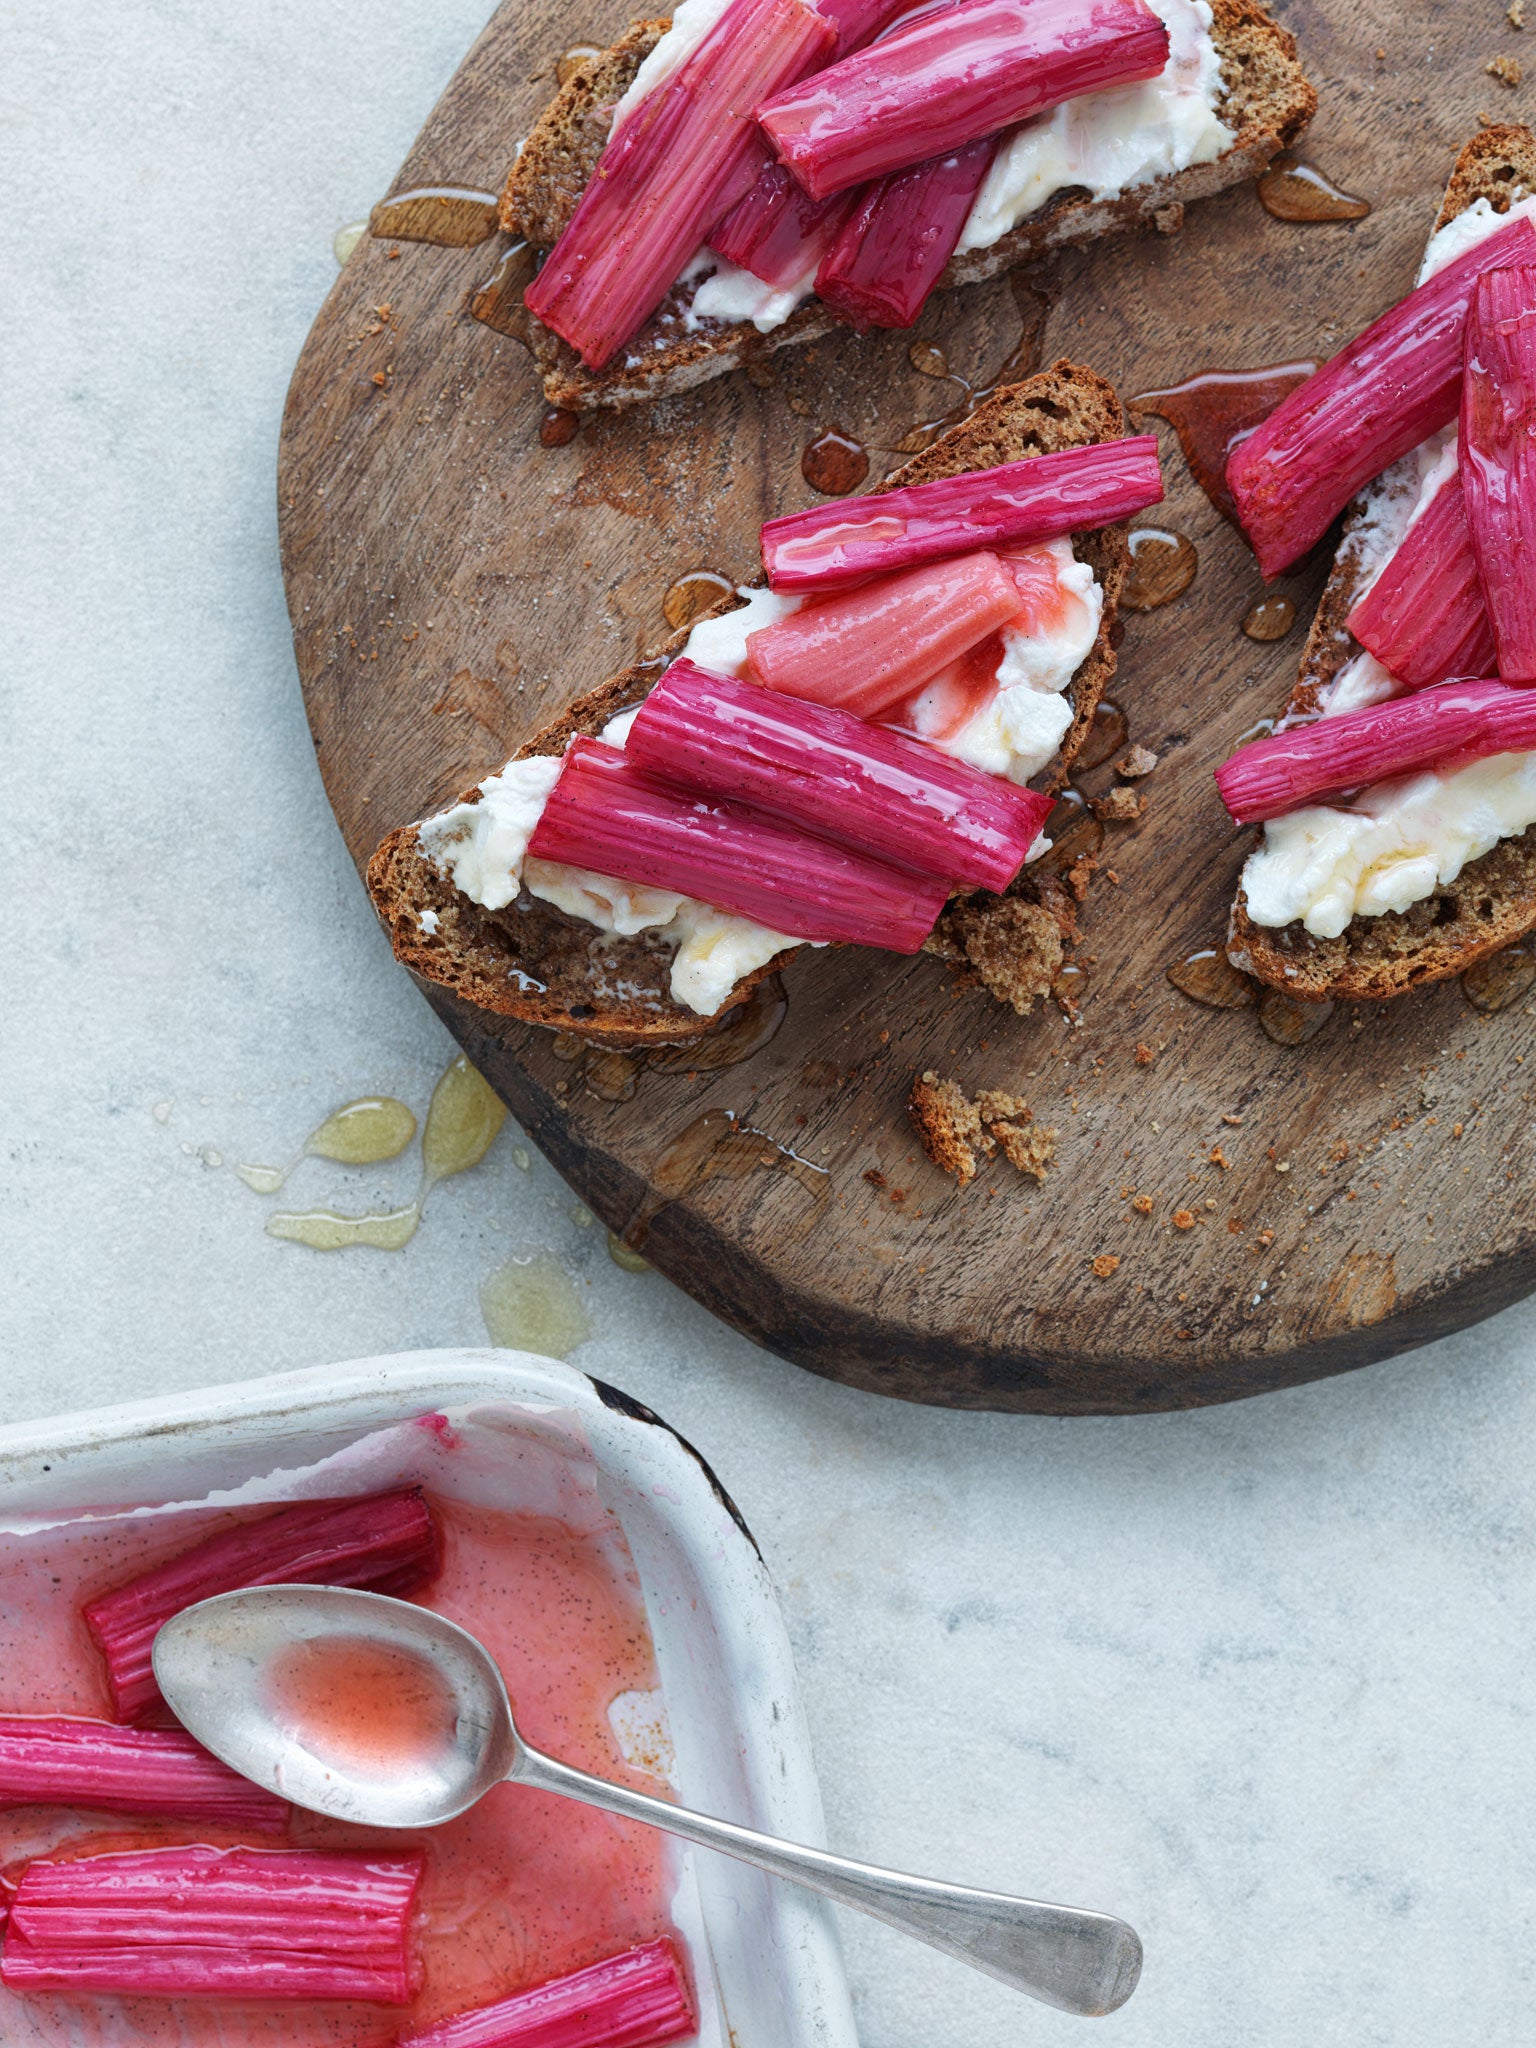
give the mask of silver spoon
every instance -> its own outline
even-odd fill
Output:
[[[869,1915],[1051,2006],[1086,2017],[1108,2014],[1126,2001],[1138,1981],[1143,1952],[1136,1931],[1117,1918],[886,1871],[768,1836],[596,1778],[531,1749],[517,1732],[501,1674],[487,1651],[465,1630],[424,1608],[371,1593],[301,1585],[251,1589],[218,1596],[185,1610],[160,1630],[153,1646],[154,1675],[173,1713],[200,1742],[239,1773],[299,1805],[350,1822],[397,1828],[429,1828],[461,1814],[503,1779],[561,1795],[713,1848]],[[373,1754],[315,1722],[306,1735],[329,1754],[316,1755],[283,1700],[283,1675],[297,1657],[340,1658],[333,1697],[345,1703],[345,1659],[389,1657],[405,1682],[390,1691],[439,1701],[439,1720],[423,1722],[423,1740],[404,1753]]]

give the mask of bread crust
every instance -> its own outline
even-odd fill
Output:
[[[1283,928],[1259,927],[1249,916],[1241,886],[1234,902],[1226,950],[1236,966],[1300,1000],[1384,1001],[1452,977],[1536,929],[1536,830],[1535,826],[1519,838],[1503,841],[1409,911],[1357,919],[1336,939],[1316,938],[1299,921]],[[1348,511],[1344,533],[1303,653],[1286,716],[1315,716],[1325,691],[1360,650],[1346,626],[1360,587],[1362,564],[1358,535],[1363,506],[1358,502]],[[1536,192],[1536,137],[1529,128],[1507,124],[1480,131],[1459,154],[1435,226],[1436,232],[1482,196],[1503,212],[1513,199]]]
[[[503,912],[489,912],[461,895],[420,849],[417,820],[393,830],[371,857],[366,885],[396,955],[413,973],[488,1011],[616,1048],[683,1043],[706,1034],[799,948],[792,948],[737,984],[715,1015],[705,1018],[674,1002],[669,994],[670,950],[650,934],[616,940],[525,893]],[[999,392],[883,481],[876,493],[1124,434],[1125,416],[1114,388],[1090,369],[1064,361],[1016,386]],[[1113,641],[1120,594],[1130,564],[1125,524],[1074,537],[1074,553],[1092,566],[1105,598],[1096,644],[1069,684],[1074,714],[1051,786],[1064,782],[1118,663]],[[627,666],[539,729],[519,748],[517,757],[560,754],[574,734],[596,735],[615,714],[644,697],[663,665],[680,654],[689,634],[687,628],[672,635],[657,657]],[[1025,871],[1008,895],[1043,908],[1063,940],[1072,936],[1073,905],[1057,882]],[[996,904],[988,892],[973,892],[962,904]],[[733,596],[715,605],[708,617],[738,608]],[[458,800],[477,801],[478,783]],[[964,964],[963,944],[958,953],[935,947]]]
[[[1295,39],[1254,0],[1212,0],[1214,38],[1221,56],[1225,91],[1220,113],[1236,139],[1222,157],[1134,188],[1116,200],[1096,201],[1078,187],[1061,192],[990,248],[955,255],[938,286],[949,290],[986,280],[1059,249],[1147,225],[1172,233],[1182,224],[1183,207],[1254,177],[1302,132],[1314,114],[1318,97],[1300,67]],[[652,402],[850,324],[814,298],[765,336],[748,323],[706,322],[692,334],[684,326],[685,301],[674,292],[616,360],[597,373],[586,369],[573,349],[535,320],[531,342],[550,403],[574,412]],[[569,219],[607,138],[606,111],[627,87],[668,22],[652,20],[634,23],[617,44],[578,65],[539,120],[509,173],[501,204],[502,225],[541,249],[551,248]]]

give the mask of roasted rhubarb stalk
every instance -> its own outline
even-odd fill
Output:
[[[404,2037],[399,2048],[658,2048],[695,2033],[697,2022],[689,1990],[673,1943],[660,1939]]]
[[[758,116],[777,153],[812,197],[820,198],[960,149],[1077,96],[1157,76],[1169,60],[1169,31],[1143,0],[967,0],[965,4],[899,26],[875,44],[768,97]]]
[[[815,274],[815,293],[832,309],[843,314],[861,331],[875,324],[898,329],[913,325],[955,249],[995,153],[995,138],[987,138],[886,177],[859,194]]]
[[[576,349],[590,369],[601,369],[658,306],[722,214],[757,181],[762,142],[751,117],[754,107],[778,86],[797,80],[826,60],[837,33],[805,0],[732,0],[724,14],[682,66],[640,104],[604,150],[571,220],[524,296],[529,310]]]
[[[1494,641],[1467,520],[1462,485],[1454,476],[1442,486],[1348,619],[1349,631],[1395,678],[1412,688],[1426,687],[1452,678],[1490,676],[1496,669]]]
[[[420,1855],[376,1856],[199,1847],[170,1848],[27,1865],[15,1894],[0,1960],[0,1980],[11,1990],[115,1993],[125,1995],[282,1999],[353,1999],[402,2006],[415,1994],[408,1922],[424,1862]]]
[[[586,738],[574,741],[528,846],[531,856],[687,896],[795,939],[861,944],[905,953],[919,950],[948,894],[944,882],[915,876],[732,805],[708,801],[667,786],[616,749]]]
[[[118,1813],[164,1815],[265,1832],[279,1831],[287,1821],[289,1805],[226,1767],[181,1730],[145,1730],[90,1720],[61,1718],[29,1719],[0,1717],[0,1810],[22,1805],[61,1805]]]
[[[850,200],[841,194],[827,201],[811,201],[781,164],[766,164],[752,190],[710,231],[709,244],[719,255],[780,291],[796,286],[808,293],[849,209]]]
[[[627,756],[665,781],[716,798],[737,797],[753,809],[880,860],[953,884],[1003,892],[1023,864],[1052,807],[1052,799],[956,761],[932,748],[839,710],[790,698],[754,683],[723,677],[681,659],[673,664],[647,698],[625,742]]]
[[[1323,719],[1243,746],[1216,771],[1217,786],[1232,817],[1240,825],[1261,822],[1352,791],[1434,768],[1450,769],[1481,757],[1536,749],[1536,691],[1510,687],[1498,681],[1450,682],[1331,719]]]
[[[242,1587],[283,1583],[315,1583],[403,1595],[423,1586],[440,1568],[440,1545],[436,1525],[419,1489],[411,1488],[350,1499],[307,1502],[221,1532],[118,1589],[85,1605],[84,1618],[104,1657],[115,1716],[122,1721],[141,1720],[162,1704],[151,1666],[152,1643],[160,1627],[174,1615],[201,1600]]]
[[[842,500],[773,520],[762,528],[762,557],[773,590],[792,593],[837,590],[896,570],[981,549],[1029,545],[1117,522],[1161,501],[1164,495],[1155,436],[1147,435],[1050,453],[870,497]]]
[[[1523,217],[1469,250],[1381,317],[1296,390],[1230,457],[1226,476],[1239,516],[1266,577],[1281,573],[1312,548],[1361,488],[1456,417],[1462,395],[1464,330],[1474,288],[1484,273],[1536,260],[1536,227]]]
[[[1486,272],[1478,281],[1466,328],[1459,459],[1470,530],[1496,644],[1498,673],[1506,683],[1536,683],[1536,266]]]
[[[1021,609],[1017,586],[995,554],[982,551],[888,575],[873,584],[838,593],[747,636],[748,672],[768,687],[870,718],[879,716],[1004,625]]]

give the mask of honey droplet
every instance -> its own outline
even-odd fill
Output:
[[[494,330],[526,345],[530,344],[532,319],[523,302],[524,288],[538,272],[539,256],[526,242],[516,241],[504,252],[490,278],[472,293],[467,307],[472,316]]]
[[[1197,1003],[1216,1009],[1231,1010],[1252,1007],[1258,1000],[1254,981],[1231,964],[1225,953],[1218,949],[1204,949],[1190,955],[1167,970],[1167,978],[1174,987]]]
[[[1129,737],[1128,721],[1123,709],[1109,702],[1101,702],[1096,708],[1082,747],[1074,764],[1074,771],[1091,769],[1100,765],[1124,747]]]
[[[330,1251],[361,1246],[388,1251],[401,1250],[415,1234],[420,1220],[420,1204],[414,1203],[397,1211],[350,1216],[324,1209],[301,1212],[276,1212],[266,1220],[266,1232],[278,1239],[300,1243],[317,1250]]]
[[[775,1038],[785,1019],[788,1005],[782,981],[777,974],[766,977],[721,1023],[700,1039],[649,1055],[649,1066],[660,1071],[713,1072],[744,1063]]]
[[[1164,607],[1183,595],[1195,579],[1199,564],[1197,548],[1185,535],[1149,526],[1133,529],[1128,538],[1131,566],[1119,601],[1122,611],[1147,612]]]
[[[369,231],[368,221],[358,221],[344,225],[337,230],[333,238],[333,251],[338,268],[344,266]]]
[[[397,1156],[408,1146],[417,1131],[416,1117],[405,1104],[392,1098],[362,1098],[347,1103],[326,1119],[305,1141],[304,1153],[351,1165],[379,1163]]]
[[[556,84],[562,87],[568,83],[578,68],[587,62],[602,55],[602,51],[597,46],[577,44],[567,49],[558,60],[555,68]]]
[[[1086,969],[1074,962],[1069,961],[1060,968],[1051,983],[1051,994],[1064,1014],[1074,1023],[1078,1020],[1081,1002],[1086,998],[1090,977]]]
[[[610,1231],[607,1238],[608,1253],[614,1264],[629,1273],[643,1273],[651,1271],[650,1262],[623,1242],[616,1234]]]
[[[698,570],[681,577],[668,588],[662,600],[662,611],[667,624],[675,630],[681,630],[692,625],[724,598],[734,594],[735,587],[728,578],[713,570]]]
[[[474,189],[445,186],[420,188],[393,195],[372,209],[368,230],[376,238],[419,242],[452,247],[472,247],[490,238],[498,229],[498,195]]]
[[[804,481],[818,493],[834,497],[847,495],[857,490],[867,477],[870,465],[868,454],[862,444],[834,428],[824,433],[804,449],[801,465]]]
[[[1495,953],[1470,967],[1461,977],[1461,987],[1468,1002],[1479,1011],[1494,1014],[1511,1008],[1525,996],[1536,982],[1536,956],[1526,946],[1516,945]]]
[[[821,1199],[831,1183],[827,1172],[759,1130],[742,1123],[735,1111],[719,1108],[707,1110],[669,1144],[658,1159],[652,1177],[652,1191],[623,1232],[623,1243],[637,1251],[647,1240],[652,1222],[661,1209],[704,1182],[719,1178],[738,1180],[760,1170],[780,1170]]]
[[[1296,1047],[1315,1037],[1330,1019],[1336,1006],[1332,1000],[1304,1003],[1282,991],[1267,988],[1258,1003],[1258,1021],[1266,1036],[1276,1043],[1286,1047]]]
[[[1260,719],[1240,734],[1234,744],[1233,751],[1257,740],[1265,738],[1274,732],[1277,722],[1274,717],[1265,717]]]
[[[1214,369],[1199,373],[1175,386],[1144,392],[1128,401],[1129,410],[1162,418],[1173,424],[1192,475],[1218,511],[1237,525],[1236,505],[1226,486],[1226,466],[1235,447],[1258,427],[1319,365],[1310,359],[1234,372]]]
[[[599,1099],[612,1102],[625,1102],[633,1098],[637,1088],[640,1063],[635,1057],[620,1051],[594,1047],[589,1050],[583,1072],[583,1079],[588,1090]]]
[[[1344,192],[1316,167],[1285,151],[1257,180],[1258,197],[1270,215],[1287,222],[1314,223],[1360,220],[1371,214],[1371,202]]]
[[[433,1091],[422,1142],[425,1190],[444,1179],[473,1168],[484,1157],[505,1119],[505,1106],[475,1068],[461,1055],[448,1066]]]
[[[1282,596],[1270,596],[1257,603],[1243,619],[1241,630],[1251,640],[1262,643],[1276,642],[1286,637],[1295,625],[1297,613],[1294,601]]]
[[[947,357],[942,349],[931,343],[915,340],[909,345],[908,356],[912,368],[920,374],[933,379],[947,379],[951,374]]]
[[[570,443],[579,431],[581,423],[578,413],[561,408],[552,408],[543,415],[540,423],[538,437],[541,445],[547,448],[561,447]]]
[[[487,1331],[495,1345],[562,1359],[591,1335],[591,1326],[569,1274],[549,1253],[541,1252],[526,1258],[511,1258],[487,1277],[480,1289],[480,1306]]]

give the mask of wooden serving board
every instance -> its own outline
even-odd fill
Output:
[[[1242,732],[1283,704],[1323,568],[1281,582],[1299,613],[1290,638],[1260,646],[1239,630],[1263,589],[1250,554],[1196,490],[1166,429],[1167,524],[1196,542],[1201,572],[1183,600],[1127,621],[1116,690],[1133,738],[1160,754],[1140,824],[1110,828],[1086,913],[1077,1026],[1055,1008],[1020,1020],[939,964],[847,950],[799,957],[786,974],[783,1025],[749,1060],[704,1070],[702,1054],[633,1071],[426,993],[556,1167],[605,1222],[726,1321],[804,1366],[870,1390],[955,1406],[1075,1413],[1164,1409],[1242,1397],[1362,1364],[1467,1325],[1536,1287],[1530,1007],[1480,1014],[1455,983],[1375,1012],[1341,1010],[1299,1048],[1271,1042],[1253,1011],[1203,1008],[1169,985],[1167,968],[1219,941],[1244,846],[1221,812],[1210,774]],[[750,579],[762,519],[809,502],[801,450],[833,426],[868,445],[877,477],[902,439],[961,395],[912,367],[910,344],[935,344],[974,383],[991,381],[1041,302],[1003,281],[931,303],[914,336],[841,337],[777,357],[765,383],[738,374],[660,406],[596,420],[559,448],[539,444],[544,404],[527,351],[464,313],[502,250],[368,240],[344,267],[301,355],[285,417],[280,484],[284,569],[308,714],[331,803],[360,868],[384,833],[499,766],[535,723],[665,637],[663,593],[694,569]],[[1251,186],[1192,210],[1181,236],[1138,236],[1062,258],[1050,272],[1039,360],[1070,353],[1133,393],[1220,368],[1328,354],[1410,284],[1452,160],[1482,111],[1517,119],[1528,100],[1483,71],[1492,56],[1526,54],[1502,1],[1280,0],[1323,101],[1305,153],[1376,210],[1359,225],[1286,225],[1263,212]],[[568,45],[609,40],[630,10],[605,0],[578,16],[548,0],[508,0],[464,62],[395,184],[496,188]],[[903,1107],[913,1075],[925,1070],[1023,1094],[1059,1134],[1056,1166],[1041,1189],[998,1160],[962,1192],[922,1159]]]

